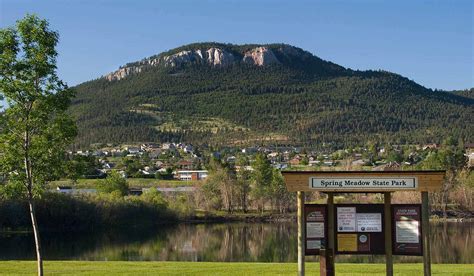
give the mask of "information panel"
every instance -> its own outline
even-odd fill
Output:
[[[319,250],[326,248],[327,240],[327,205],[311,204],[305,204],[304,209],[304,220],[306,233],[305,238],[306,246],[305,255],[319,255]]]
[[[336,233],[335,238],[336,254],[385,254],[384,233],[384,204],[335,204],[335,211]]]
[[[423,250],[421,234],[421,205],[417,204],[397,204],[392,206],[392,246],[394,255],[417,255],[419,256],[423,254]]]

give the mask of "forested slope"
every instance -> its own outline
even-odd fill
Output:
[[[78,144],[83,145],[98,142],[181,141],[219,144],[267,142],[272,143],[317,145],[324,142],[339,146],[359,144],[371,140],[396,143],[419,142],[438,142],[448,135],[467,140],[474,135],[474,100],[465,92],[454,93],[429,90],[408,79],[394,73],[378,71],[354,71],[320,59],[300,49],[285,45],[290,50],[280,51],[282,44],[265,45],[266,49],[272,50],[277,61],[271,64],[259,66],[236,61],[224,66],[212,66],[193,60],[174,66],[161,65],[144,67],[138,72],[117,80],[101,78],[76,86],[77,95],[70,110],[78,121],[79,131]],[[207,43],[184,46],[157,56],[165,58],[187,50],[219,47],[233,53],[235,61],[256,45],[241,46]],[[131,63],[126,65],[130,68],[140,63]]]

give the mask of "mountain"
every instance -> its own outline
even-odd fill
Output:
[[[88,145],[92,143],[164,141],[182,141],[209,145],[270,143],[319,146],[323,144],[335,147],[355,145],[371,141],[385,143],[415,143],[438,142],[449,135],[465,140],[474,136],[474,99],[466,92],[447,92],[428,89],[400,75],[384,71],[355,71],[321,59],[302,49],[285,44],[247,45],[237,45],[216,43],[196,43],[177,48],[139,61],[126,64],[116,71],[94,80],[83,83],[75,87],[77,94],[69,111],[77,118],[79,130],[78,145]]]

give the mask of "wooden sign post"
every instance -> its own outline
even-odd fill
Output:
[[[446,171],[293,171],[282,171],[288,191],[297,193],[298,221],[298,275],[304,276],[305,272],[305,255],[317,253],[321,254],[321,275],[335,275],[334,254],[384,254],[386,258],[386,275],[393,275],[393,254],[400,255],[418,255],[423,254],[424,272],[425,276],[431,275],[431,268],[429,234],[429,203],[428,192],[440,190]],[[354,204],[334,205],[334,193],[384,193],[384,204]],[[421,215],[419,211],[419,206],[409,205],[391,205],[391,193],[398,191],[421,191]],[[304,192],[323,192],[328,194],[327,205],[315,207],[311,214],[307,213],[304,202]],[[320,208],[327,208],[324,216]],[[418,223],[421,217],[421,225]]]

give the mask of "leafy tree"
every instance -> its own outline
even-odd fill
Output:
[[[5,98],[8,104],[6,110],[1,114],[0,153],[2,171],[8,172],[8,185],[18,185],[22,187],[24,195],[28,202],[35,242],[38,265],[38,274],[43,276],[43,270],[40,237],[35,210],[35,200],[41,193],[46,182],[55,178],[62,173],[65,148],[71,143],[76,134],[75,124],[65,113],[73,94],[62,81],[58,79],[56,72],[56,47],[58,40],[58,33],[49,29],[48,22],[33,15],[28,15],[24,18],[16,22],[16,26],[0,30],[0,92]]]
[[[265,155],[261,153],[256,154],[256,159],[253,165],[254,172],[253,179],[254,186],[252,190],[253,197],[258,203],[258,208],[262,213],[264,210],[265,204],[271,193],[270,187],[272,179],[272,168],[269,161]]]
[[[124,158],[121,163],[122,163],[121,166],[125,168],[125,173],[126,171],[127,176],[134,177],[140,177],[139,170],[143,168],[143,166],[140,162],[138,158]]]
[[[305,156],[301,159],[300,164],[303,165],[307,165],[309,164],[309,160],[308,156]]]
[[[236,194],[237,190],[236,179],[234,174],[226,165],[222,163],[217,159],[211,159],[209,175],[206,180],[204,186],[203,184],[202,190],[205,194],[206,198],[209,199],[209,205],[215,208],[219,208],[223,207],[228,213],[232,212],[235,205]]]
[[[294,200],[292,194],[288,192],[285,183],[284,179],[279,169],[273,169],[271,186],[272,188],[272,200],[278,209],[279,213],[283,213],[289,209]]]
[[[128,193],[129,186],[126,179],[121,176],[118,172],[112,171],[109,176],[105,179],[99,181],[97,185],[97,190],[102,193],[114,193],[114,192],[119,194],[122,196],[127,195]]]
[[[174,179],[173,170],[172,168],[168,168],[167,167],[166,172],[156,172],[155,174],[155,178],[157,179],[168,180],[172,180]]]
[[[203,196],[203,199],[206,209],[212,209],[216,210],[221,208],[222,206],[222,198],[220,193],[219,184],[218,182],[214,180],[211,176],[209,176],[204,183],[200,188],[200,190]]]
[[[142,194],[143,199],[147,202],[148,202],[152,204],[156,207],[158,208],[165,209],[168,207],[168,204],[163,196],[161,192],[160,193],[157,189],[151,188],[150,189]]]
[[[443,212],[443,216],[447,217],[446,209],[449,202],[449,192],[455,185],[456,181],[456,177],[460,171],[467,165],[467,161],[462,145],[460,145],[451,137],[449,137],[443,141],[441,148],[437,151],[431,152],[422,163],[421,165],[423,169],[429,169],[446,170],[446,176],[441,193],[441,204]]]
[[[401,163],[403,160],[403,154],[400,152],[395,150],[391,150],[388,154],[387,157],[387,161],[392,162],[396,162]]]
[[[251,181],[251,173],[243,167],[241,167],[241,168],[237,173],[237,179],[236,184],[237,196],[240,207],[244,213],[248,213],[249,196],[251,189],[250,185]]]
[[[72,179],[75,183],[79,178],[87,176],[96,175],[99,168],[99,163],[94,156],[90,156],[74,155],[67,161],[65,171],[65,175],[68,179]]]

